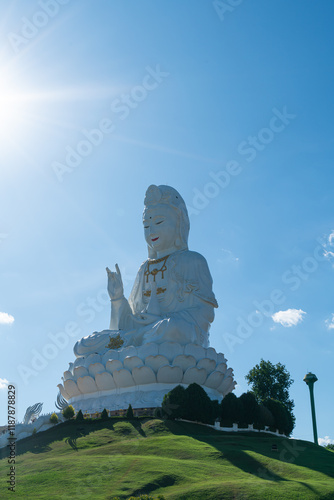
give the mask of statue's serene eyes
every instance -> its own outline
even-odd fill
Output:
[[[159,219],[155,221],[153,221],[155,225],[158,225],[163,223],[164,221],[164,219]],[[144,229],[149,229],[150,226],[146,223],[144,221]]]

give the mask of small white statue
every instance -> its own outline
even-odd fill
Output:
[[[150,342],[159,344],[168,341],[185,345],[191,343],[207,347],[209,327],[214,318],[214,308],[218,307],[212,288],[212,280],[206,260],[202,255],[188,250],[189,219],[185,203],[179,193],[172,187],[151,185],[147,190],[144,202],[145,206],[143,216],[144,233],[148,248],[148,258],[139,269],[129,300],[124,297],[121,273],[117,264],[115,273],[107,268],[108,280],[108,290],[111,301],[111,313],[110,330],[95,333],[78,341],[73,349],[77,357],[93,353],[104,353],[110,337],[120,335],[124,342],[124,346],[139,346]]]

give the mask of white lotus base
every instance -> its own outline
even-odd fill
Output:
[[[110,411],[125,409],[131,404],[133,408],[152,408],[161,406],[164,395],[179,384],[185,387],[194,382],[201,385],[211,399],[221,400],[224,396],[233,390],[236,384],[233,377],[233,369],[227,368],[226,359],[222,353],[217,353],[213,347],[206,348],[193,344],[183,346],[174,342],[167,342],[160,344],[149,343],[138,347],[130,346],[117,350],[109,350],[101,354],[92,354],[76,359],[64,373],[64,384],[57,385],[63,397],[78,410],[89,413],[101,411],[105,408]]]

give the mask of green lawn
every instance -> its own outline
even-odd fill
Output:
[[[110,499],[116,496],[125,499],[132,495],[148,493],[155,497],[161,494],[168,500],[270,499],[275,500],[334,499],[334,453],[311,443],[260,434],[238,434],[218,432],[199,425],[177,422],[144,419],[129,421],[118,419],[112,419],[105,422],[98,421],[78,423],[71,421],[17,442],[16,479],[16,493],[7,491],[6,475],[9,471],[6,449],[0,450],[0,498],[49,499]],[[279,451],[272,451],[272,444],[277,444]]]

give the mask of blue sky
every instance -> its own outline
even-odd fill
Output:
[[[334,276],[333,115],[333,3],[329,0],[317,5],[309,0],[273,1],[178,2],[58,0],[51,2],[2,2],[0,9],[0,252],[1,424],[6,422],[6,381],[16,383],[18,394],[17,418],[21,420],[28,405],[43,401],[45,413],[53,410],[62,374],[74,357],[72,348],[78,338],[109,327],[110,304],[106,298],[106,266],[120,265],[127,297],[140,264],[147,256],[141,221],[144,195],[149,184],[168,184],[179,190],[188,205],[191,221],[189,248],[203,254],[209,263],[219,307],[211,331],[211,345],[226,355],[238,381],[237,396],[248,389],[244,376],[261,359],[284,363],[295,382],[291,388],[297,422],[294,437],[313,440],[308,391],[302,377],[311,370],[319,377],[315,387],[319,437],[334,441],[332,371],[334,350],[333,281]],[[42,350],[66,329],[67,341],[45,358]]]

